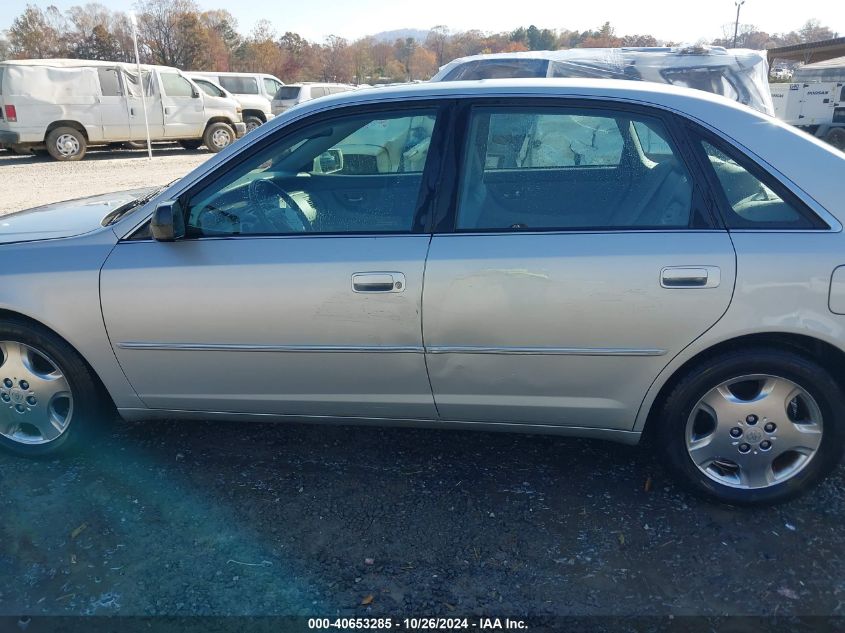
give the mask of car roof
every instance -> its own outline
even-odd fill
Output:
[[[527,79],[490,79],[466,81],[408,83],[372,88],[364,88],[324,98],[316,105],[301,105],[296,110],[325,108],[329,104],[346,104],[425,99],[430,98],[457,98],[523,96],[551,97],[558,96],[640,101],[653,105],[674,106],[684,112],[682,105],[713,104],[750,113],[755,111],[732,100],[712,93],[655,82],[583,78],[531,78]],[[761,114],[762,118],[771,118]]]
[[[54,59],[38,59],[8,60],[0,62],[0,66],[18,66],[37,67],[70,68],[107,67],[111,68],[120,67],[129,70],[137,69],[137,64],[128,62],[56,58]],[[168,66],[145,64],[141,64],[142,70],[148,70],[155,69],[182,72],[177,68]]]

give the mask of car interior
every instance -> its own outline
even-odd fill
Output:
[[[462,173],[456,227],[459,231],[683,228],[708,226],[708,219],[693,201],[693,180],[659,120],[593,110],[477,108],[472,113]],[[358,116],[313,126],[262,150],[181,203],[188,211],[188,235],[197,237],[258,234],[410,232],[418,205],[423,173],[436,118],[432,110],[380,118]],[[734,212],[728,226],[751,226],[769,222],[808,223],[805,217],[747,170],[711,144],[703,145]]]
[[[565,113],[511,113],[478,111],[473,118],[458,218],[458,230],[611,228],[616,227],[688,227],[691,221],[692,185],[688,172],[675,156],[657,122],[636,122],[663,153],[646,153],[634,123],[629,119],[612,116],[589,116]]]
[[[189,234],[200,236],[243,234],[393,232],[407,232],[411,230],[435,118],[432,112],[383,119],[355,118],[311,128],[280,145],[272,145],[193,196],[187,205]]]

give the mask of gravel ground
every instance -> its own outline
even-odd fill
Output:
[[[0,615],[164,615],[281,614],[383,616],[432,615],[802,615],[845,616],[845,468],[805,498],[773,509],[738,510],[701,501],[677,489],[646,450],[584,440],[456,431],[183,422],[117,423],[93,446],[73,458],[29,461],[0,453]],[[0,213],[77,196],[169,182],[209,158],[210,153],[158,148],[151,163],[142,151],[93,152],[82,162],[68,164],[0,152],[0,173],[5,177]]]
[[[153,154],[153,161],[148,160],[146,151],[129,150],[107,151],[91,150],[81,162],[64,163],[56,161],[51,158],[29,155],[17,155],[7,151],[0,151],[0,180],[3,184],[0,199],[0,214],[69,199],[129,189],[141,186],[165,184],[186,174],[213,155],[203,150],[189,151],[174,145],[156,145]]]
[[[494,433],[325,426],[180,422],[118,423],[84,453],[69,459],[30,461],[0,454],[0,614],[152,614],[467,615],[723,615],[728,614],[845,615],[844,469],[803,499],[773,509],[739,510],[704,502],[677,489],[646,450],[592,441]]]

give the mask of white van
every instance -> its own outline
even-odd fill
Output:
[[[510,78],[568,77],[581,78],[615,78],[627,80],[641,80],[693,88],[721,95],[773,116],[774,108],[768,88],[768,64],[765,52],[745,49],[726,49],[720,46],[697,46],[662,47],[583,48],[553,51],[536,51],[475,55],[456,59],[441,67],[430,81],[447,81]]]
[[[257,73],[218,72],[203,71],[185,73],[191,78],[208,78],[235,96],[243,108],[244,120],[248,133],[273,117],[270,105],[271,100],[284,83],[273,75]]]
[[[356,86],[346,84],[309,82],[305,83],[290,84],[280,88],[275,94],[271,105],[273,114],[277,115],[302,102],[333,94],[354,90]]]
[[[45,149],[57,160],[70,161],[83,159],[88,146],[146,141],[144,106],[136,65],[113,62],[54,59],[50,60],[20,60],[0,62],[0,145],[19,152]],[[196,148],[203,144],[212,152],[220,151],[246,132],[239,104],[230,98],[207,95],[175,68],[145,65],[142,69],[146,113],[152,141],[177,141],[187,148]]]

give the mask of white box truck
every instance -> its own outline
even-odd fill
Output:
[[[212,152],[220,151],[245,133],[240,105],[231,98],[208,95],[174,67],[143,65],[139,79],[137,65],[114,62],[61,59],[19,60],[0,62],[0,145],[18,153],[45,150],[58,161],[82,160],[88,147],[146,141],[146,123],[153,141],[177,141],[187,148],[196,148],[203,144]]]

